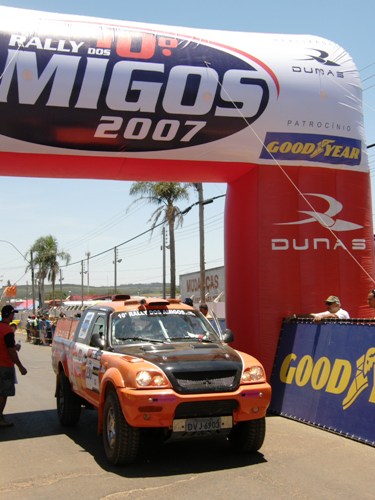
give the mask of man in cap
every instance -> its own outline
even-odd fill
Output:
[[[371,308],[375,309],[375,291],[373,288],[368,294],[368,304]]]
[[[1,310],[0,333],[0,427],[8,427],[13,425],[13,423],[5,419],[3,414],[6,404],[8,396],[15,396],[15,390],[16,377],[15,372],[15,366],[16,364],[21,374],[24,375],[28,372],[19,359],[18,352],[20,345],[15,343],[15,334],[13,329],[10,325],[14,318],[14,314],[18,312],[10,305],[5,305]]]
[[[311,313],[310,316],[312,316],[315,321],[320,321],[324,319],[330,318],[335,319],[349,319],[350,317],[347,311],[346,311],[341,308],[341,304],[340,299],[336,296],[330,295],[325,301],[327,309],[326,311],[319,313]]]

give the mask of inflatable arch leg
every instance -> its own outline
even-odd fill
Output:
[[[252,354],[263,363],[270,378],[281,325],[283,318],[294,313],[322,312],[326,309],[324,301],[330,294],[339,295],[343,307],[354,317],[368,316],[366,301],[368,290],[373,287],[371,276],[374,270],[371,201],[368,174],[322,168],[287,167],[282,170],[277,167],[265,166],[255,166],[245,175],[228,185],[225,220],[226,285],[227,326],[234,331],[236,347]],[[309,202],[330,227],[323,227],[316,216],[311,216]]]

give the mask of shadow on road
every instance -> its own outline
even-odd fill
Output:
[[[261,453],[247,454],[239,454],[232,451],[224,438],[198,439],[186,441],[172,441],[152,446],[149,442],[142,450],[137,461],[132,465],[117,467],[110,465],[105,456],[101,436],[97,436],[97,412],[93,410],[83,410],[78,426],[70,428],[61,426],[58,420],[56,410],[46,410],[21,413],[9,414],[9,418],[15,423],[14,427],[0,429],[0,441],[7,441],[27,439],[64,434],[75,442],[79,447],[92,456],[100,468],[107,471],[123,477],[135,478],[142,477],[158,477],[215,471],[242,467],[267,462]]]
[[[41,410],[39,411],[35,411],[16,413],[13,414],[9,413],[6,415],[7,419],[14,423],[14,427],[4,428],[0,428],[0,442],[26,439],[42,437],[55,435],[64,434],[64,430],[58,422],[56,410]]]

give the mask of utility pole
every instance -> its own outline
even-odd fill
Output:
[[[165,226],[163,226],[162,233],[162,259],[163,279],[163,290],[162,290],[164,300],[166,297],[166,243]]]
[[[203,187],[202,183],[195,183],[194,185],[198,193],[199,217],[199,243],[200,251],[199,249],[200,263],[200,303],[204,303],[206,301],[205,296],[205,250],[204,227],[204,206],[203,191]]]
[[[30,266],[31,270],[32,288],[32,302],[33,306],[32,307],[33,315],[37,314],[36,313],[35,302],[35,279],[34,270],[33,253],[31,249],[30,254]]]
[[[63,279],[62,275],[62,271],[63,270],[59,269],[60,275],[60,279],[59,277],[60,281],[60,306],[62,306],[62,283]]]
[[[84,260],[81,260],[81,305],[83,308],[83,304],[84,288]]]
[[[114,247],[114,292],[116,295],[117,291],[117,247]]]
[[[113,260],[114,266],[114,292],[116,295],[117,291],[117,263],[123,262],[122,261],[122,259],[119,259],[118,256],[118,249],[116,245],[114,248],[114,262]]]
[[[87,262],[87,295],[89,295],[90,294],[89,289],[89,259],[91,254],[90,252],[86,252]]]

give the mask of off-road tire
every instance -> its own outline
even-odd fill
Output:
[[[63,372],[60,372],[58,378],[56,399],[57,403],[57,410],[59,419],[61,424],[65,426],[73,426],[77,424],[79,420],[81,412],[81,401],[79,397],[72,391],[70,383],[68,379]]]
[[[115,392],[112,389],[107,395],[105,400],[103,416],[103,441],[105,453],[108,461],[115,465],[129,464],[135,461],[138,455],[140,440],[140,430],[129,425],[126,421],[123,414],[119,400]]]
[[[265,417],[255,420],[240,422],[233,427],[228,437],[229,442],[232,448],[236,451],[249,453],[258,451],[264,442],[266,427]]]

